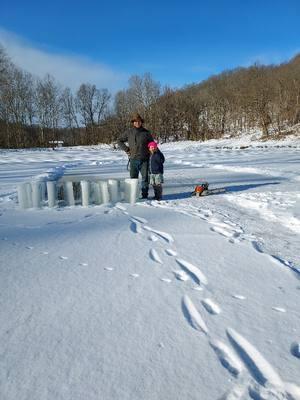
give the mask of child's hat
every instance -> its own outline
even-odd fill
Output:
[[[156,149],[158,147],[156,142],[153,141],[148,143],[148,148],[150,148],[151,147]]]

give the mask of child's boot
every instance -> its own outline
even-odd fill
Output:
[[[154,195],[155,193],[154,199],[159,201],[162,200],[162,186],[160,185],[155,185],[153,186],[154,190]]]

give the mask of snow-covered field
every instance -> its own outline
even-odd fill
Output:
[[[53,150],[0,151],[0,398],[4,400],[135,400],[300,399],[300,141],[253,143],[248,148],[240,149],[236,142],[176,143],[160,146],[166,157],[163,202],[148,201],[131,205],[122,203],[84,208],[79,206],[53,209],[20,210],[17,203],[16,186],[21,181],[71,174],[96,175],[103,177],[127,177],[125,154],[107,147],[85,147]],[[189,197],[194,185],[203,180],[209,181],[211,188],[226,187],[226,193],[202,198]]]

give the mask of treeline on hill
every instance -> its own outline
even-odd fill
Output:
[[[5,148],[43,147],[51,146],[48,142],[61,140],[67,145],[88,145],[102,143],[113,143],[129,124],[129,117],[132,112],[138,111],[145,117],[146,125],[161,142],[173,140],[204,140],[221,137],[226,134],[235,135],[241,132],[259,128],[266,137],[287,132],[291,127],[300,122],[300,53],[289,62],[276,66],[255,65],[224,72],[198,84],[191,85],[178,90],[167,87],[162,88],[159,82],[154,81],[149,73],[142,76],[131,76],[127,89],[119,91],[113,98],[107,89],[99,88],[89,83],[82,83],[75,93],[57,83],[49,74],[43,79],[38,79],[17,67],[9,60],[4,49],[0,46],[0,147]]]

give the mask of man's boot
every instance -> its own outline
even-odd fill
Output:
[[[142,191],[141,195],[142,199],[147,199],[148,197],[148,190],[146,189],[142,189]]]

